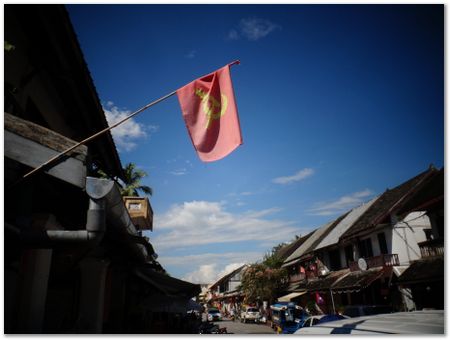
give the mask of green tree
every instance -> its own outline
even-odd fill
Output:
[[[253,303],[258,300],[265,301],[274,302],[277,297],[285,290],[288,283],[289,278],[287,270],[281,267],[283,263],[282,258],[278,255],[278,251],[285,244],[280,244],[274,247],[273,247],[271,251],[265,255],[262,262],[250,265],[244,273],[241,282],[240,289],[245,295],[248,303]]]
[[[135,164],[130,162],[123,168],[125,176],[123,180],[123,184],[121,184],[121,189],[120,189],[122,196],[139,196],[139,191],[141,191],[147,195],[152,195],[153,191],[151,187],[143,185],[141,183],[142,178],[146,177],[147,173],[143,170],[137,169]]]
[[[276,246],[272,248],[271,252],[265,254],[263,261],[263,264],[270,268],[275,269],[281,268],[282,265],[284,261],[282,257],[279,255],[279,251],[284,247],[286,246],[286,243],[281,243]]]
[[[247,303],[254,303],[256,300],[274,302],[279,295],[285,289],[288,282],[288,276],[287,271],[283,268],[271,268],[263,263],[251,264],[244,273],[241,282],[240,290],[245,294]]]

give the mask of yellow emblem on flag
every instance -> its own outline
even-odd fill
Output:
[[[203,110],[207,116],[208,120],[205,128],[207,129],[211,126],[212,120],[218,119],[224,115],[226,111],[228,103],[228,98],[223,94],[221,94],[221,103],[214,97],[200,89],[196,89],[195,94],[202,99],[202,106]]]

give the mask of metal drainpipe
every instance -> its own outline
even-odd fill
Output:
[[[105,233],[105,204],[104,199],[97,200],[90,198],[89,209],[87,212],[87,217],[86,230],[76,230],[72,231],[68,230],[52,230],[30,231],[19,231],[20,238],[25,244],[41,248],[52,248],[58,244],[65,243],[88,243],[95,245],[101,241]]]
[[[100,242],[105,234],[106,226],[106,197],[114,185],[112,181],[102,181],[90,180],[86,187],[86,191],[90,199],[89,204],[89,208],[87,212],[87,220],[85,230],[43,230],[35,231],[23,230],[13,227],[8,228],[16,233],[24,243],[32,247],[45,248],[52,248],[63,243],[85,243],[94,246]]]
[[[135,227],[132,223],[127,210],[122,202],[122,198],[118,189],[113,181],[109,180],[87,177],[86,180],[86,192],[90,198],[89,209],[87,212],[87,221],[85,230],[57,230],[25,231],[10,225],[6,224],[6,228],[19,236],[22,241],[31,247],[40,248],[52,248],[58,245],[69,243],[73,244],[82,243],[86,243],[91,246],[94,246],[100,242],[105,234],[106,226],[106,208],[109,216],[108,228],[121,232],[136,256],[143,262],[155,260],[157,256],[152,247],[143,237],[138,236]]]

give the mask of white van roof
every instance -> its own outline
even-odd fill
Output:
[[[296,331],[295,334],[380,334],[444,334],[444,310],[423,310],[421,311],[392,313],[358,317],[329,322],[311,327],[302,328]]]

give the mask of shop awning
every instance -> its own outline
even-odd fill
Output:
[[[370,268],[372,269],[351,272],[335,282],[331,287],[332,291],[335,293],[353,292],[357,292],[369,286],[373,282],[385,274],[385,269],[382,267]]]
[[[226,298],[235,297],[243,295],[241,292],[237,291],[230,291],[232,292],[228,292],[224,293],[224,297]]]
[[[288,294],[278,298],[277,300],[280,302],[289,302],[294,298],[303,295],[307,293],[307,291],[298,291],[300,292],[296,292],[290,293]]]
[[[333,284],[346,275],[351,271],[347,268],[348,269],[344,269],[336,271],[331,272],[327,275],[323,277],[320,277],[316,279],[308,281],[307,286],[306,284],[306,289],[311,292],[320,291],[329,291]]]
[[[299,281],[291,283],[289,285],[286,289],[286,291],[291,292],[301,291],[306,289],[306,287],[307,281],[305,280],[301,280],[303,281]]]

